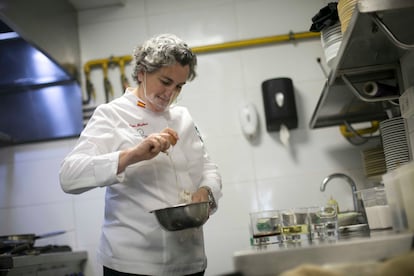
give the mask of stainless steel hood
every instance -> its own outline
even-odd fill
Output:
[[[78,81],[77,70],[80,66],[80,61],[77,27],[76,12],[67,1],[41,0],[37,1],[23,0],[2,0],[0,4],[0,146],[11,145],[71,137],[79,135],[83,127],[82,114],[82,93]]]

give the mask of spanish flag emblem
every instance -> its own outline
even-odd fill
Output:
[[[146,105],[145,102],[144,102],[140,100],[137,101],[137,106],[144,108],[145,108]]]

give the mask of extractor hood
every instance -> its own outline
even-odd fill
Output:
[[[1,1],[0,13],[0,146],[4,146],[72,137],[79,135],[83,127],[82,110],[82,93],[77,78],[76,69],[79,65],[79,49],[77,37],[76,14],[73,10],[73,18],[59,0],[53,4],[53,0],[32,1],[28,0]],[[59,26],[67,27],[68,32],[57,32]],[[76,29],[76,40],[72,40],[73,27]],[[32,26],[33,20],[38,20],[38,28]],[[59,15],[59,11],[64,14],[65,20]]]

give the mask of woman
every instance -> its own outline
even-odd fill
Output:
[[[61,187],[66,193],[78,194],[97,187],[106,187],[105,206],[105,216],[98,253],[98,258],[104,267],[104,275],[203,275],[207,264],[204,248],[202,227],[169,232],[161,228],[151,210],[162,208],[184,202],[210,201],[211,213],[215,212],[217,200],[221,197],[221,178],[216,165],[211,162],[189,113],[186,108],[172,105],[185,83],[195,78],[196,57],[185,43],[174,35],[164,34],[150,39],[135,49],[133,78],[139,85],[135,88],[127,88],[123,96],[98,107],[81,134],[75,147],[63,161],[60,172]]]

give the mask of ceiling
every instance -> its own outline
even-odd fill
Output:
[[[68,2],[72,4],[75,8],[75,9],[79,11],[91,9],[96,9],[111,6],[123,5],[125,4],[125,0],[68,0]]]

